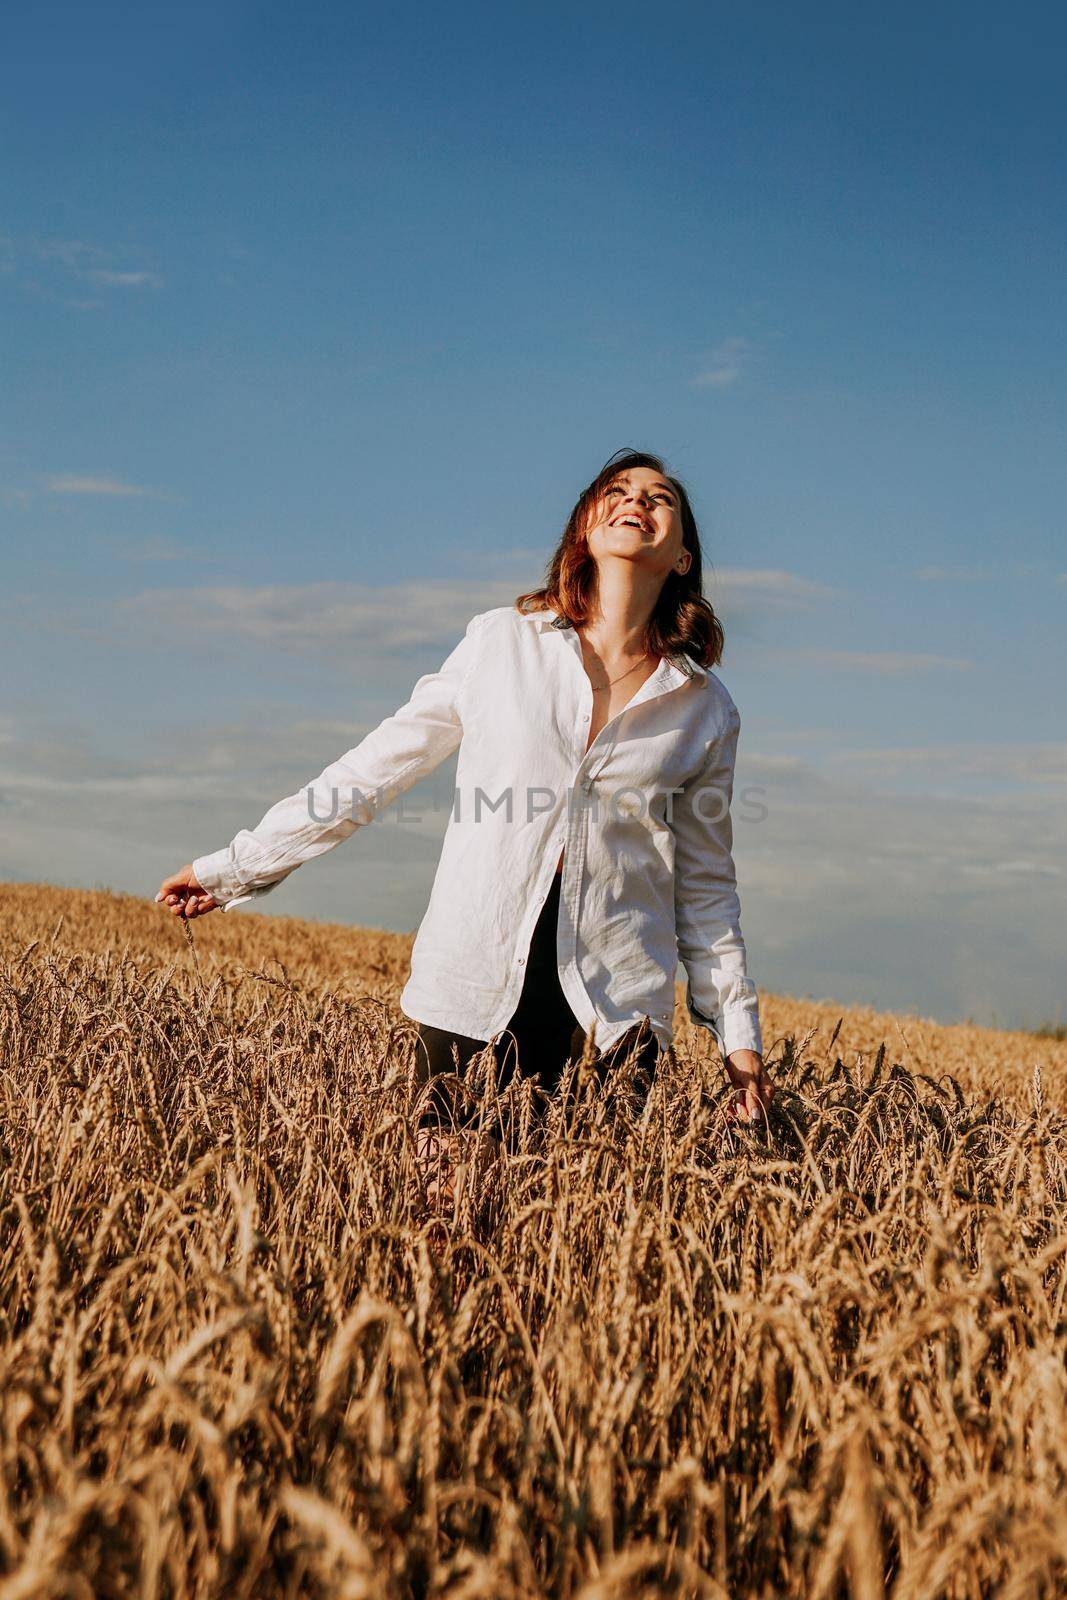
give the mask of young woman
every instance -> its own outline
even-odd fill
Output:
[[[419,1070],[432,1084],[491,1043],[501,1073],[536,1073],[547,1093],[592,1031],[596,1064],[602,1072],[625,1060],[649,1069],[672,1038],[677,959],[687,969],[687,1013],[716,1037],[736,1093],[735,1114],[747,1120],[764,1115],[772,1093],[762,1061],[757,992],[747,973],[732,852],[731,797],[740,715],[713,667],[722,657],[723,629],[703,593],[699,533],[684,487],[654,455],[630,451],[610,460],[578,498],[540,588],[475,616],[440,669],[417,680],[409,701],[312,782],[268,811],[258,826],[165,879],[156,898],[186,919],[233,907],[274,888],[302,862],[335,846],[459,748],[456,794],[427,911],[416,936],[400,1009],[417,1024]]]

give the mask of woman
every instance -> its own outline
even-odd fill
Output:
[[[732,855],[731,798],[739,716],[728,691],[710,668],[722,658],[723,629],[702,593],[700,541],[686,491],[654,455],[631,451],[609,461],[580,495],[550,563],[545,586],[475,616],[439,671],[419,678],[408,702],[312,783],[270,809],[257,827],[164,880],[156,899],[189,919],[268,893],[301,863],[342,841],[459,748],[456,794],[427,911],[416,937],[400,1009],[418,1024],[419,1070],[432,1088],[491,1040],[497,1066],[536,1075],[547,1093],[592,1032],[595,1064],[603,1071],[624,1060],[649,1069],[671,1040],[677,958],[686,966],[688,1015],[715,1035],[736,1093],[736,1115],[753,1120],[763,1115],[772,1095],[762,1061],[757,992],[748,975]],[[434,1093],[432,1116],[458,1107]]]

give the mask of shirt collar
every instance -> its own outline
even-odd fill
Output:
[[[707,676],[707,669],[684,652],[676,652],[664,658],[678,671],[687,678],[699,681]],[[536,623],[540,632],[545,632],[551,629],[562,631],[571,629],[573,625],[566,617],[554,613],[549,609],[520,614]]]

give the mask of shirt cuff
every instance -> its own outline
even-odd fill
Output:
[[[232,867],[229,848],[224,849],[196,858],[192,863],[193,873],[205,891],[212,895],[219,907],[225,911],[229,911],[255,898],[256,891],[245,887],[236,876]]]
[[[725,1058],[738,1050],[750,1050],[762,1056],[762,1045],[760,1024],[757,1014],[751,1010],[740,1008],[724,1011],[722,1033],[722,1052]]]
[[[691,998],[691,991],[687,985],[686,1004],[688,1013],[693,1023],[713,1033],[724,1060],[737,1050],[747,1049],[762,1055],[762,1041],[758,1012],[751,1007],[741,1004],[725,1008],[720,1018],[714,1019],[697,1010]]]

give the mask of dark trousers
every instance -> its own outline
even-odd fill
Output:
[[[531,937],[524,983],[515,1011],[493,1047],[496,1082],[503,1089],[516,1074],[536,1078],[544,1094],[556,1093],[565,1064],[582,1056],[586,1032],[575,1017],[561,987],[557,967],[557,925],[562,874],[557,872]],[[424,1127],[470,1121],[472,1112],[433,1080],[457,1071],[456,1051],[459,1072],[488,1042],[418,1022],[416,1068],[419,1084],[431,1083],[430,1103],[422,1119]],[[634,1049],[633,1069],[645,1071],[650,1082],[661,1047],[645,1018],[605,1052],[597,1051],[593,1063],[602,1078]]]

